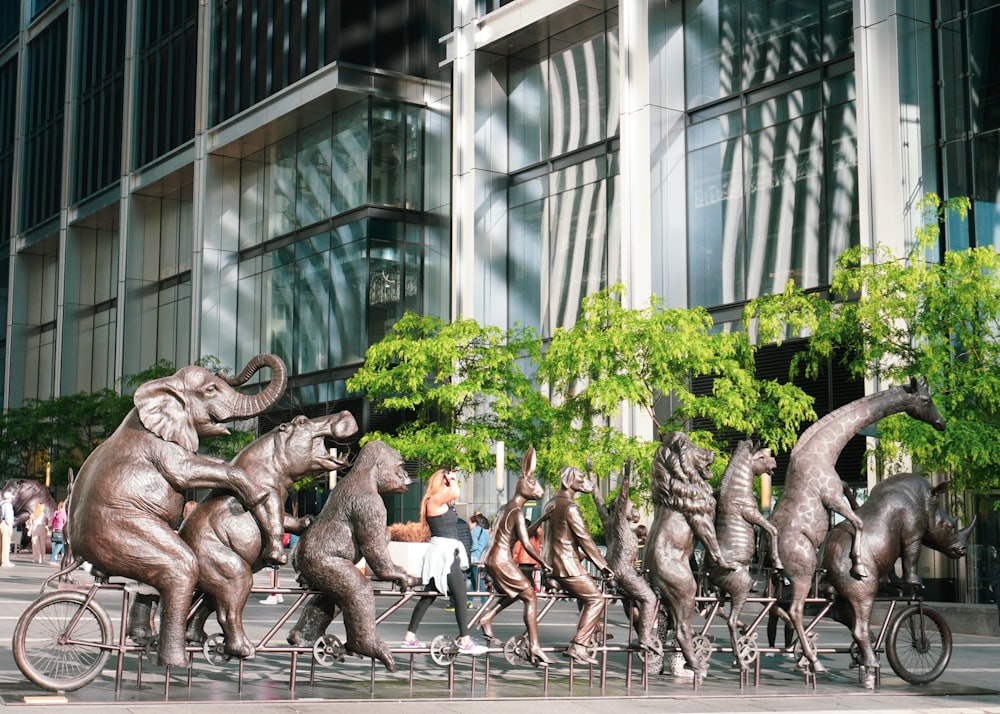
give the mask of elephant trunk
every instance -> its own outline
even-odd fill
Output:
[[[260,393],[252,395],[236,394],[233,400],[232,418],[238,419],[256,416],[272,406],[284,393],[287,383],[287,369],[282,359],[272,354],[260,354],[250,360],[241,372],[234,377],[221,374],[217,375],[231,386],[236,387],[246,383],[253,374],[263,367],[269,367],[272,372],[272,379]]]

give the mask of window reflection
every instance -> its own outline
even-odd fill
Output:
[[[369,344],[381,339],[406,310],[448,314],[448,233],[435,226],[431,216],[422,214],[424,191],[423,154],[438,155],[434,143],[448,138],[426,136],[425,108],[367,98],[263,149],[242,160],[239,210],[241,255],[237,306],[238,356],[243,362],[264,349],[282,356],[297,376],[360,363]],[[431,294],[423,294],[426,284],[433,285]]]
[[[780,291],[789,280],[806,289],[827,284],[835,257],[858,240],[857,135],[853,76],[839,64],[820,70],[822,63],[848,56],[852,50],[852,3],[842,0],[811,3],[752,0],[688,0],[684,27],[687,79],[687,105],[692,111],[687,133],[688,209],[688,279],[690,304],[713,307]],[[742,57],[742,66],[736,67],[733,57]]]

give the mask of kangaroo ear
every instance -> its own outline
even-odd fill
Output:
[[[527,477],[531,477],[534,473],[536,469],[536,455],[533,446],[529,446],[526,454],[522,462],[522,476]]]

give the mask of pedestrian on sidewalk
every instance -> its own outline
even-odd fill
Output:
[[[12,502],[12,495],[8,493],[4,493],[0,502],[0,552],[0,567],[12,567],[15,565],[10,561],[11,544],[13,531],[14,517],[14,512]]]

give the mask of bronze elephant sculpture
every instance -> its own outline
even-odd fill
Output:
[[[204,623],[213,610],[217,610],[219,622],[225,632],[225,653],[242,657],[253,657],[255,648],[243,629],[242,614],[253,585],[253,573],[264,567],[261,534],[257,523],[230,492],[217,489],[195,507],[184,520],[179,531],[181,537],[195,553],[200,568],[197,588],[208,597],[188,622],[187,637],[188,641],[205,642]],[[346,459],[339,458],[327,448],[326,440],[344,441],[358,432],[357,422],[348,410],[330,415],[309,419],[300,415],[251,443],[233,459],[233,464],[243,469],[259,482],[275,489],[283,501],[294,483],[311,474],[342,469],[348,466]],[[311,517],[296,518],[286,513],[284,517],[284,531],[300,534],[311,521]]]
[[[312,646],[324,633],[338,609],[342,609],[347,638],[345,644],[346,651],[378,659],[390,672],[396,668],[389,647],[377,633],[374,596],[370,582],[356,566],[362,557],[378,579],[399,584],[402,589],[414,586],[419,580],[408,575],[403,568],[395,564],[390,556],[386,509],[381,494],[405,492],[411,482],[399,452],[380,441],[371,441],[363,446],[350,471],[339,479],[315,521],[300,539],[293,552],[293,562],[302,585],[323,592],[309,598],[288,638],[289,643],[298,646]]]
[[[870,637],[870,620],[880,581],[890,573],[897,559],[902,561],[901,586],[915,588],[923,585],[917,571],[922,546],[930,547],[955,560],[966,555],[969,535],[976,521],[961,529],[957,519],[949,516],[941,505],[941,495],[947,491],[948,481],[933,488],[923,476],[906,473],[887,478],[873,488],[867,501],[855,511],[862,521],[865,536],[859,555],[866,572],[859,576],[851,556],[854,526],[846,521],[838,524],[828,535],[820,554],[821,567],[825,570],[824,585],[834,590],[835,606],[831,612],[835,619],[849,627],[863,657],[862,664],[866,667],[879,667]]]
[[[15,517],[14,528],[21,526],[31,517],[37,503],[41,502],[45,508],[45,518],[48,523],[56,507],[54,500],[42,482],[32,479],[9,479],[0,489],[0,494],[10,494],[12,498],[12,505]]]
[[[77,562],[88,560],[99,573],[128,577],[155,587],[161,595],[160,664],[186,665],[184,624],[200,572],[195,554],[174,530],[180,525],[186,489],[219,488],[230,490],[255,517],[262,531],[265,562],[284,563],[281,497],[275,488],[257,481],[240,468],[213,457],[197,454],[199,438],[228,433],[223,422],[256,416],[274,404],[285,391],[286,365],[275,355],[257,355],[236,378],[215,374],[196,366],[184,367],[171,376],[146,382],[134,392],[134,407],[115,432],[88,457],[77,476],[68,507],[67,535]],[[238,393],[234,387],[243,384],[263,366],[272,369],[272,379],[259,394],[249,395]]]

